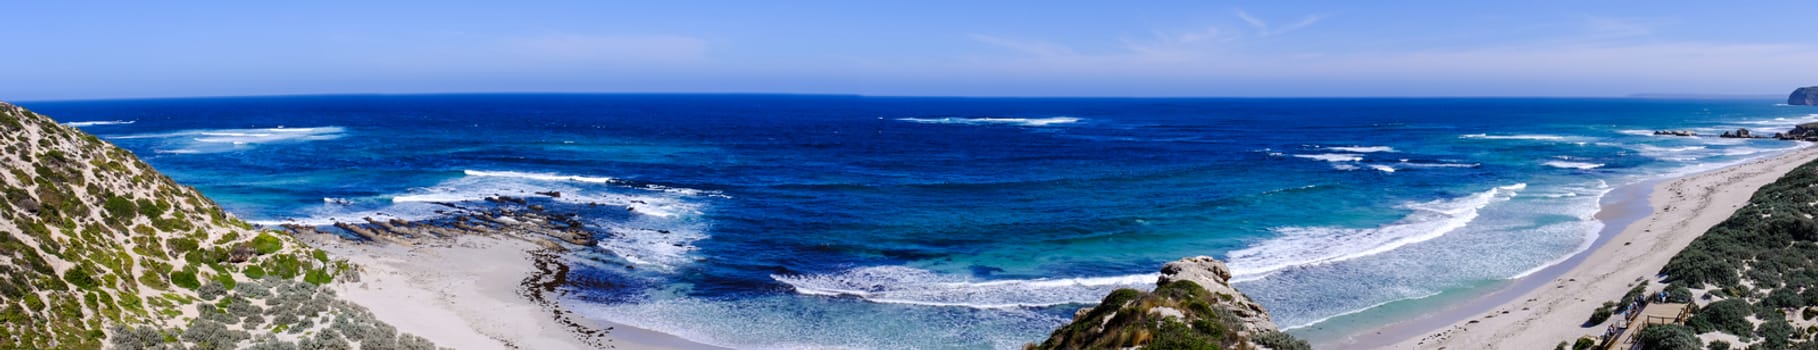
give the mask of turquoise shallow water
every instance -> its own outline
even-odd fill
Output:
[[[320,96],[22,103],[128,148],[181,182],[193,184],[242,217],[265,223],[430,217],[439,202],[476,202],[484,196],[560,190],[562,199],[535,198],[553,208],[576,212],[604,238],[580,267],[571,304],[585,315],[680,335],[691,340],[740,348],[1011,348],[1036,340],[1115,287],[1146,287],[1160,264],[1183,256],[1210,255],[1229,261],[1245,291],[1269,307],[1279,324],[1298,329],[1379,305],[1419,309],[1407,300],[1467,292],[1548,266],[1585,247],[1603,225],[1590,217],[1610,188],[1650,177],[1717,166],[1795,146],[1781,141],[1652,136],[1649,129],[1692,129],[1708,136],[1741,127],[1770,132],[1817,120],[1811,109],[1750,100],[1543,99],[1017,99],[730,95],[503,95]]]

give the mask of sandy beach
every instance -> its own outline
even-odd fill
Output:
[[[1672,257],[1713,226],[1731,216],[1758,188],[1774,181],[1799,166],[1818,159],[1818,148],[1807,147],[1722,168],[1671,179],[1652,181],[1647,196],[1648,214],[1621,228],[1617,235],[1600,238],[1599,244],[1557,268],[1565,270],[1559,273],[1538,273],[1478,299],[1406,321],[1366,331],[1336,344],[1322,344],[1324,348],[1456,349],[1534,349],[1601,332],[1601,327],[1580,327],[1591,312],[1603,302],[1619,298],[1635,281],[1656,281],[1656,274]],[[1620,216],[1620,211],[1635,209],[1621,203],[1607,203],[1598,218]]]
[[[344,298],[369,308],[377,318],[395,326],[401,331],[421,335],[440,346],[463,349],[719,349],[658,332],[570,317],[564,318],[590,329],[611,329],[606,334],[586,335],[557,320],[555,314],[567,312],[547,309],[520,293],[522,282],[537,272],[534,253],[540,247],[530,242],[509,238],[465,236],[448,241],[414,246],[395,244],[358,244],[333,238],[309,240],[311,244],[328,251],[335,257],[348,259],[362,268],[360,281],[330,285]]]

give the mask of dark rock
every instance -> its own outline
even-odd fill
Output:
[[[535,192],[536,194],[556,198],[560,198],[562,195],[562,193],[558,191],[550,191],[546,192]]]
[[[243,263],[248,261],[253,257],[257,256],[257,252],[249,246],[242,244],[233,249],[229,258],[229,262],[234,263]]]
[[[1814,86],[1810,87],[1802,87],[1797,89],[1789,95],[1787,102],[1788,105],[1818,105],[1818,86]]]
[[[1752,135],[1748,129],[1744,128],[1740,128],[1733,132],[1726,132],[1719,136],[1725,138],[1758,138],[1758,136]]]
[[[528,208],[531,210],[541,212],[539,211],[543,211],[546,209],[541,205],[530,205]]]
[[[1658,130],[1653,132],[1654,135],[1665,136],[1697,136],[1697,133],[1695,131],[1687,130]]]
[[[1787,140],[1818,141],[1818,123],[1807,123],[1798,125],[1794,129],[1776,135],[1776,139]]]

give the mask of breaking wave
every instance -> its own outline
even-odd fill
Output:
[[[882,303],[963,307],[987,309],[1048,306],[1068,304],[1089,304],[1099,302],[1105,294],[1120,288],[1152,289],[1159,274],[1144,274],[1104,277],[975,281],[960,277],[904,266],[875,266],[858,268],[832,274],[804,275],[771,275],[772,279],[791,286],[797,293],[811,295],[842,296],[854,296],[868,301]]]
[[[993,117],[975,118],[944,117],[946,118],[900,118],[896,120],[902,121],[926,124],[994,125],[1012,125],[1036,127],[1077,123],[1083,119],[1070,117],[1033,118],[999,118]]]
[[[1493,188],[1493,189],[1464,197],[1405,204],[1399,207],[1413,212],[1398,221],[1375,228],[1309,227],[1285,227],[1273,229],[1279,236],[1247,248],[1230,252],[1227,258],[1234,275],[1233,281],[1255,280],[1292,267],[1338,262],[1383,253],[1403,246],[1437,238],[1465,226],[1477,217],[1479,210],[1498,200],[1507,200],[1526,187],[1526,183]]]

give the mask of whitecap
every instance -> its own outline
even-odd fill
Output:
[[[110,139],[164,139],[162,146],[154,150],[158,153],[177,154],[195,154],[231,151],[264,144],[276,144],[331,140],[342,138],[346,135],[346,128],[334,126],[325,127],[295,128],[227,129],[192,130],[173,132],[107,136]]]
[[[1544,165],[1557,168],[1572,169],[1586,170],[1598,168],[1603,166],[1606,164],[1596,163],[1565,161],[1548,161],[1542,164]]]
[[[113,120],[111,121],[93,121],[71,122],[64,123],[64,125],[74,127],[104,126],[111,125],[126,125],[135,123],[137,120]]]
[[[1361,154],[1295,154],[1294,157],[1310,159],[1332,162],[1352,162],[1361,161],[1363,158]]]
[[[1341,146],[1339,147],[1329,147],[1326,149],[1343,152],[1360,153],[1391,152],[1398,152],[1394,148],[1387,146]]]
[[[1398,221],[1373,228],[1317,227],[1281,227],[1272,230],[1279,235],[1247,248],[1228,252],[1227,261],[1234,275],[1233,281],[1245,281],[1263,278],[1282,270],[1299,266],[1326,264],[1384,253],[1404,246],[1437,238],[1464,227],[1478,216],[1478,211],[1496,201],[1511,198],[1526,187],[1525,182],[1513,185],[1498,187],[1465,197],[1404,204],[1398,207],[1413,211]]]
[[[501,177],[518,178],[543,181],[567,181],[591,183],[609,183],[614,180],[609,177],[584,176],[543,173],[503,171],[462,170],[466,176],[493,177]]]
[[[944,118],[900,118],[896,120],[902,121],[927,124],[987,125],[994,124],[1038,127],[1077,123],[1083,119],[1070,117],[1033,118],[1002,118],[996,117],[970,118],[946,117]]]
[[[1418,168],[1474,168],[1481,167],[1481,163],[1431,163],[1409,162],[1403,159],[1403,163],[1399,163],[1400,166]]]
[[[1369,164],[1365,165],[1373,169],[1387,173],[1393,173],[1397,170],[1391,166],[1376,164]]]
[[[1142,274],[1101,277],[989,280],[982,281],[905,266],[874,266],[857,268],[831,274],[793,275],[771,275],[772,279],[791,286],[797,293],[809,295],[854,296],[870,302],[932,306],[965,307],[987,309],[1048,306],[1070,304],[1089,304],[1098,302],[1108,293],[1119,288],[1152,289],[1159,274]]]
[[[1569,137],[1553,135],[1542,135],[1538,134],[1528,135],[1490,135],[1481,133],[1479,134],[1473,134],[1461,135],[1460,138],[1475,139],[1498,140],[1527,140],[1550,141],[1560,141],[1568,139]]]

